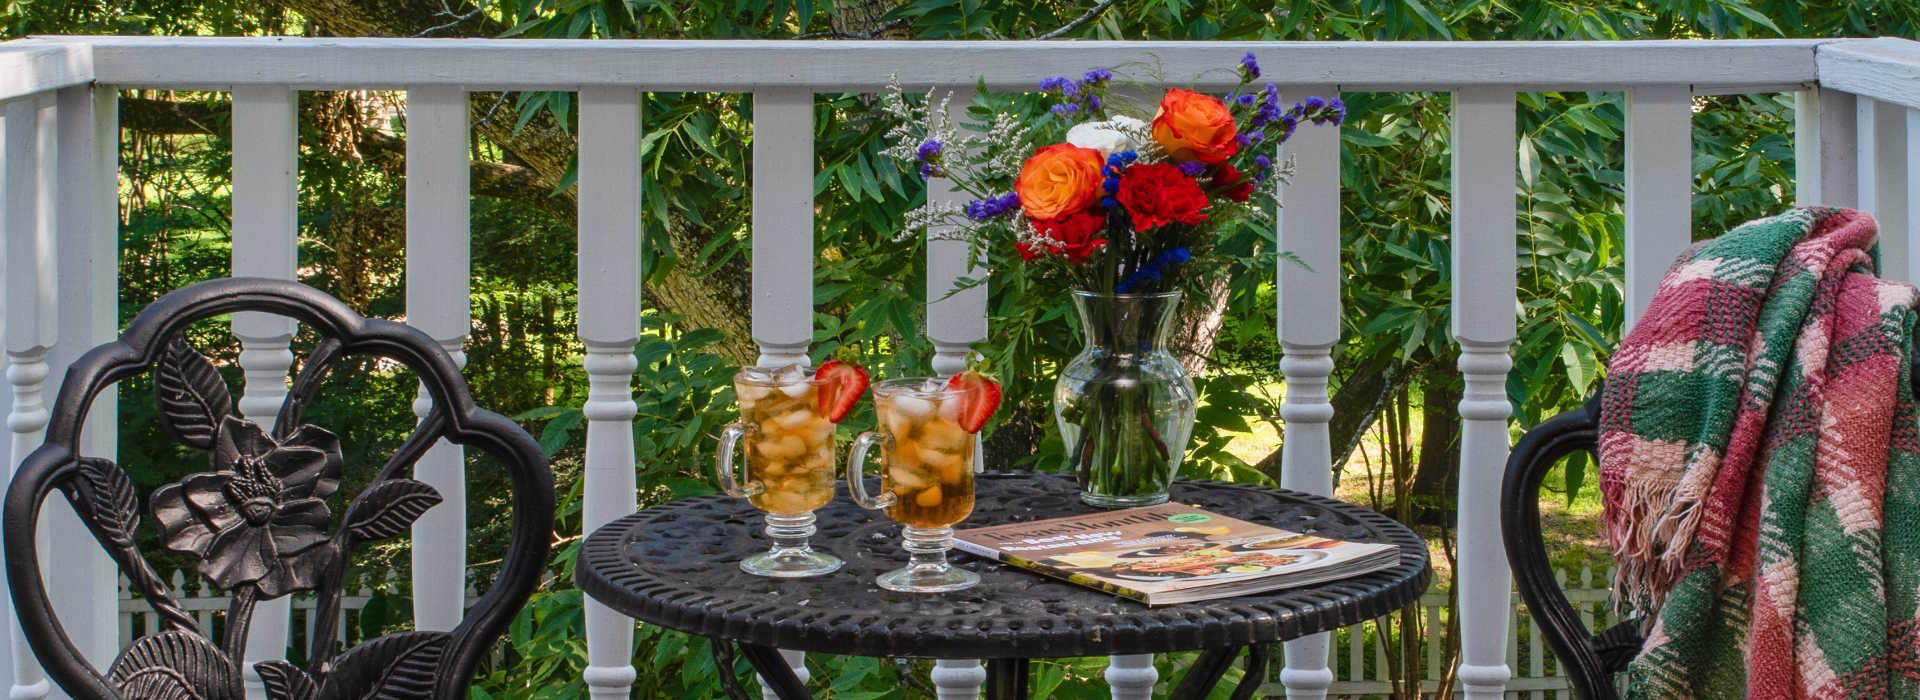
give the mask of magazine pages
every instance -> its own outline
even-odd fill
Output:
[[[1168,504],[964,530],[955,533],[957,548],[973,554],[1120,595],[1153,606],[1234,596],[1307,585],[1368,573],[1393,566],[1399,559],[1394,545],[1348,542],[1258,525],[1182,504]]]

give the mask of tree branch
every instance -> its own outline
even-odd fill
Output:
[[[1103,0],[1078,18],[1059,28],[1035,38],[1042,40],[1055,39],[1074,31],[1095,19],[1116,4],[1118,0]]]

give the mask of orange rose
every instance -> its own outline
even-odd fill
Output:
[[[1168,91],[1161,101],[1159,110],[1152,122],[1151,129],[1154,138],[1175,161],[1198,161],[1210,164],[1219,163],[1237,153],[1236,126],[1227,106],[1215,97],[1177,88]]]
[[[1015,183],[1015,191],[1028,218],[1038,220],[1048,220],[1083,209],[1099,201],[1103,176],[1101,172],[1102,158],[1099,151],[1063,143],[1040,148],[1025,163]]]

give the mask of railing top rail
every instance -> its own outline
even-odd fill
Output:
[[[1834,42],[1823,45],[1817,51],[1817,70],[1822,86],[1901,105],[1911,108],[1920,108],[1920,42],[1891,37]]]
[[[472,89],[572,89],[595,86],[631,86],[657,90],[748,91],[765,87],[805,88],[821,92],[877,90],[895,73],[904,84],[970,86],[983,77],[991,89],[1030,89],[1040,78],[1098,67],[1153,66],[1166,75],[1202,74],[1199,87],[1224,88],[1237,82],[1231,59],[1252,50],[1271,70],[1268,78],[1291,85],[1337,85],[1344,90],[1448,90],[1481,85],[1527,90],[1598,90],[1653,85],[1689,85],[1700,91],[1792,89],[1816,81],[1815,49],[1827,40],[1718,40],[1515,42],[1243,42],[614,40],[140,37],[36,37],[11,43],[34,47],[84,44],[92,49],[94,76],[99,82],[127,87],[220,89],[270,85],[302,89],[395,88],[445,84]]]
[[[62,88],[87,84],[93,80],[91,51],[84,45],[22,41],[0,42],[0,101],[6,101]]]

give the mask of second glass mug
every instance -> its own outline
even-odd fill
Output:
[[[728,425],[722,433],[715,467],[725,493],[745,499],[766,514],[766,534],[772,542],[770,550],[743,559],[739,566],[748,573],[779,578],[818,576],[838,570],[844,563],[837,557],[811,549],[808,540],[816,531],[814,511],[830,502],[834,494],[834,448],[835,424],[820,412],[818,400],[824,382],[810,375],[783,376],[749,366],[734,377],[742,421]],[[745,472],[739,481],[734,478],[733,455],[737,442],[746,447]]]
[[[973,511],[977,454],[975,438],[958,424],[961,391],[941,387],[941,383],[929,378],[901,378],[872,385],[879,430],[860,434],[849,451],[847,477],[854,502],[868,509],[884,509],[891,518],[903,525],[903,547],[910,553],[907,566],[880,575],[875,582],[884,589],[907,592],[943,592],[964,589],[980,582],[978,574],[949,565],[945,555],[952,546],[952,526],[964,520]],[[882,448],[882,494],[870,496],[861,478],[868,451],[877,444]]]

